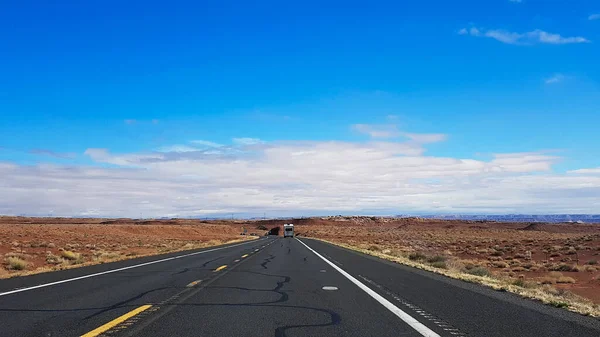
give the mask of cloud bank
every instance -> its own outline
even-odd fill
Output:
[[[364,142],[336,141],[281,141],[269,142],[239,138],[227,146],[202,140],[189,148],[168,147],[145,153],[114,153],[107,149],[88,148],[84,154],[96,164],[89,166],[73,166],[42,164],[31,166],[0,162],[0,214],[18,214],[76,216],[80,215],[111,216],[197,216],[234,214],[305,215],[331,213],[397,214],[406,212],[551,213],[594,213],[600,206],[600,169],[583,169],[561,174],[555,173],[551,167],[562,158],[543,152],[511,153],[494,154],[489,160],[463,159],[427,155],[425,146],[430,143],[444,141],[445,135],[406,133],[397,130],[399,141],[383,141],[377,138]],[[372,126],[361,129],[372,131]]]

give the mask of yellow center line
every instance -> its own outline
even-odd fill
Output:
[[[98,328],[83,335],[80,337],[95,337],[100,335],[121,323],[122,323],[131,318],[148,309],[152,307],[152,305],[144,305],[127,313],[99,327]]]
[[[221,266],[216,269],[215,268],[215,272],[221,271],[222,270],[228,267],[226,266],[228,265],[223,265]]]
[[[246,254],[242,256],[242,258],[246,258],[249,254]]]
[[[200,283],[203,280],[196,280],[198,281],[194,281],[187,285],[186,287],[193,287]]]

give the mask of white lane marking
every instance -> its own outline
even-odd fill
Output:
[[[17,289],[10,291],[0,293],[0,297],[12,294],[51,286],[75,281],[108,274],[154,264],[173,260],[196,255],[210,252],[234,247],[250,243],[253,243],[253,241],[248,241],[238,244],[232,245],[232,246],[216,248],[199,252],[191,253],[187,254],[163,259],[144,263],[140,264],[97,273],[82,276],[44,284],[37,285],[35,286]]]
[[[336,265],[325,258],[300,240],[296,238],[300,243],[335,269],[365,292],[406,323],[422,335],[426,337],[441,337],[439,335],[427,327],[411,316],[406,313],[389,301],[368,287],[348,273]]]
[[[338,288],[334,286],[325,286],[321,288],[324,290],[331,291],[339,290],[338,289]]]
[[[325,270],[320,270],[321,273],[325,273],[327,271]]]

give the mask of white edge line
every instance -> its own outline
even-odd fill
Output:
[[[196,255],[210,252],[234,247],[249,243],[254,242],[254,240],[245,242],[225,247],[221,247],[202,251],[193,253],[186,254],[158,260],[121,268],[96,273],[63,280],[38,285],[24,288],[17,289],[10,291],[0,293],[0,297],[8,295],[32,290],[75,281],[84,279],[103,275],[113,273],[145,266],[177,259]]]
[[[342,269],[322,256],[303,242],[297,238],[296,238],[299,242],[331,266],[377,301],[418,332],[423,336],[428,337],[439,337],[441,336],[427,327],[414,318],[397,307],[392,303],[371,289]]]

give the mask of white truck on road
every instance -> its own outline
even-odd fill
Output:
[[[293,238],[294,236],[294,225],[292,224],[284,224],[284,238],[291,237]]]

